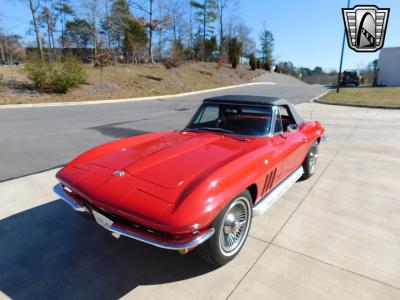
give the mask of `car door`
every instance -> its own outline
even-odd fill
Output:
[[[306,151],[307,145],[307,138],[305,134],[298,128],[298,124],[296,124],[294,119],[291,115],[288,107],[280,106],[279,108],[278,106],[279,112],[277,115],[282,123],[281,132],[280,131],[277,138],[280,139],[280,151],[282,151],[283,157],[283,162],[282,171],[280,176],[282,180],[288,176],[299,167],[302,163],[304,159]]]
[[[269,142],[268,150],[269,149],[268,155],[265,158],[264,163],[265,173],[262,185],[261,196],[265,195],[277,185],[281,181],[284,162],[285,154],[283,150],[285,142],[280,135],[282,132],[282,124],[281,119],[279,115],[279,110],[274,109],[272,120],[272,136]]]
[[[281,139],[277,136],[273,136],[271,141],[268,147],[268,154],[264,157],[263,166],[265,172],[263,176],[262,182],[260,186],[262,187],[261,193],[262,197],[275,187],[280,181],[282,171],[283,167],[284,155],[281,150],[282,146],[281,143],[282,143]]]

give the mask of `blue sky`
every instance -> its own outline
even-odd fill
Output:
[[[316,66],[321,66],[325,69],[338,69],[339,58],[344,27],[341,13],[341,9],[347,5],[347,0],[305,0],[301,1],[287,0],[241,0],[240,8],[238,15],[252,30],[252,35],[257,41],[258,33],[264,24],[273,32],[275,39],[275,56],[278,61],[291,61],[297,66],[303,66],[312,68]],[[33,40],[26,35],[29,28],[30,16],[26,0],[0,0],[0,14],[3,20],[3,25],[8,32],[15,32],[23,36],[26,42]],[[366,1],[352,0],[351,7],[358,4],[374,4],[380,7],[387,7],[391,9],[385,43],[385,47],[393,47],[400,46],[400,0],[370,0]],[[378,53],[358,53],[349,49],[345,44],[344,68],[359,68],[364,66],[369,62],[378,57]],[[71,0],[71,2],[81,2]]]

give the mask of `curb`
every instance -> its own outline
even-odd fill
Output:
[[[116,103],[131,102],[140,101],[153,100],[168,99],[178,97],[182,97],[194,95],[211,92],[226,90],[240,87],[256,85],[272,85],[277,84],[272,82],[251,82],[247,83],[241,84],[210,89],[190,92],[183,93],[171,95],[152,96],[133,98],[118,99],[100,100],[87,101],[65,102],[54,102],[44,103],[22,104],[10,104],[0,105],[0,109],[21,108],[47,107],[65,106],[76,105],[83,105],[106,104]]]
[[[383,109],[400,109],[400,106],[394,106],[376,105],[368,105],[354,104],[348,103],[330,102],[319,100],[318,97],[314,99],[311,101],[320,104],[331,105],[344,106],[351,107],[364,108]]]
[[[319,103],[316,101],[319,101],[319,98],[324,96],[330,92],[330,90],[327,91],[317,96],[310,100],[311,103],[316,102],[314,103]]]

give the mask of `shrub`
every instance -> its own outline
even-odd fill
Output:
[[[252,54],[254,53],[250,54],[249,61],[249,65],[252,67],[250,68],[254,71],[255,69],[256,71],[257,65],[256,59],[254,54]]]
[[[266,60],[263,65],[263,69],[265,69],[267,71],[271,71],[272,67],[272,65],[271,61],[267,60]]]
[[[175,58],[167,58],[169,59],[164,59],[162,62],[165,68],[169,70],[170,69],[174,68],[178,68],[181,64],[180,60]]]
[[[223,54],[219,55],[219,56],[217,60],[217,69],[219,69],[224,66],[224,65],[226,61],[226,56]]]
[[[262,64],[260,59],[257,59],[256,63],[257,69],[261,69],[262,68]]]
[[[2,87],[4,83],[3,79],[3,75],[1,73],[0,76],[0,89]]]
[[[162,62],[165,68],[169,70],[170,69],[174,68],[178,68],[182,63],[180,55],[177,51],[173,50],[168,58],[164,59]]]
[[[230,38],[228,42],[229,49],[228,51],[229,59],[232,64],[232,68],[236,68],[239,62],[240,55],[242,50],[242,47],[243,45],[241,41],[240,43],[236,37],[232,37],[234,38]]]
[[[35,88],[39,90],[42,90],[46,88],[49,84],[50,77],[53,71],[52,70],[52,65],[39,59],[36,59],[24,65],[23,70],[26,74],[29,79],[33,82]]]
[[[55,62],[48,62],[40,60],[35,60],[26,64],[23,69],[27,76],[33,83],[36,89],[43,91],[47,91],[59,93],[66,93],[69,89],[77,86],[85,82],[86,78],[86,74],[82,67],[81,63],[73,56],[67,56],[63,62],[59,61]]]
[[[56,63],[54,70],[53,76],[53,80],[50,79],[51,87],[55,92],[60,93],[66,93],[69,89],[77,86],[85,82],[86,78],[86,74],[82,67],[81,63],[73,56],[67,56],[63,63]]]
[[[232,68],[235,69],[236,69],[239,61],[239,58],[237,57],[233,57],[232,60]]]

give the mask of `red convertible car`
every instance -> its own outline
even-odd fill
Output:
[[[311,177],[315,171],[318,155],[319,142],[323,139],[324,129],[318,121],[304,121],[296,112],[293,105],[286,100],[268,97],[248,96],[223,96],[205,99],[187,126],[184,130],[153,133],[118,140],[94,148],[77,157],[58,172],[57,177],[60,182],[53,190],[75,210],[93,217],[96,222],[111,232],[114,237],[124,236],[166,249],[177,250],[183,254],[194,249],[208,262],[217,266],[225,264],[237,255],[247,238],[253,216],[264,213],[297,179]]]

